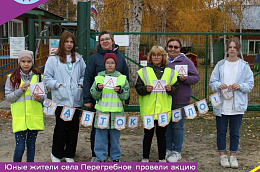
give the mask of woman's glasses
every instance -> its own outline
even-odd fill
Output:
[[[155,57],[162,57],[162,54],[153,54],[150,56]]]
[[[110,65],[115,65],[115,62],[105,62],[105,64]]]
[[[181,47],[169,45],[168,48],[173,49],[171,48],[178,49]]]
[[[100,39],[101,42],[110,40],[112,38],[109,37],[104,38]]]

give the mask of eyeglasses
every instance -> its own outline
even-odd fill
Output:
[[[112,38],[109,37],[104,38],[100,39],[101,42],[110,40]]]
[[[162,57],[162,54],[153,54],[150,56],[155,57]]]
[[[169,45],[168,48],[173,49],[171,48],[178,49],[181,47]]]
[[[105,62],[105,64],[110,65],[115,65],[115,62]]]

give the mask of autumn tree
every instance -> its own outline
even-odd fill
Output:
[[[69,20],[74,20],[75,22],[76,18],[77,6],[74,2],[73,0],[50,0],[48,1],[41,6],[46,10],[55,14],[63,17],[68,19]]]

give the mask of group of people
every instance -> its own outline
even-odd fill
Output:
[[[29,89],[30,84],[43,81],[46,88],[51,90],[52,100],[59,103],[55,112],[56,122],[53,137],[51,156],[52,162],[61,162],[62,158],[67,162],[74,162],[77,144],[79,128],[80,109],[83,104],[90,111],[95,112],[91,134],[91,143],[92,157],[91,162],[105,162],[107,158],[107,153],[113,162],[120,162],[121,151],[120,146],[120,131],[114,128],[115,116],[124,116],[124,106],[128,105],[130,92],[128,67],[124,58],[118,51],[119,47],[115,42],[111,33],[107,31],[103,31],[98,38],[97,52],[90,57],[86,65],[82,57],[76,51],[76,41],[74,35],[65,30],[61,35],[58,50],[55,55],[49,57],[46,63],[43,77],[33,66],[34,59],[32,51],[24,50],[20,52],[18,60],[19,67],[7,77],[5,88],[6,99],[11,102],[12,124],[13,131],[15,135],[16,145],[13,158],[13,162],[21,162],[26,144],[27,148],[27,162],[34,162],[35,150],[35,143],[38,131],[44,130],[44,125],[42,109],[42,103],[47,96],[36,94],[31,95]],[[182,158],[181,154],[184,137],[184,123],[185,113],[183,107],[189,104],[192,92],[191,86],[199,82],[200,77],[192,61],[180,52],[182,45],[178,38],[171,38],[167,42],[165,50],[162,46],[153,46],[147,56],[148,66],[140,69],[137,73],[138,77],[135,86],[139,99],[141,119],[146,115],[154,115],[154,128],[150,129],[144,128],[144,132],[142,148],[142,162],[149,162],[149,157],[152,140],[155,129],[157,139],[159,162],[177,162]],[[216,116],[217,134],[217,145],[220,156],[220,166],[238,168],[236,156],[238,149],[240,127],[243,115],[247,108],[247,93],[251,91],[254,85],[253,74],[247,62],[239,58],[238,54],[241,45],[237,38],[230,38],[228,44],[227,49],[229,56],[218,63],[213,70],[210,81],[210,86],[214,92],[219,92],[222,102],[221,106],[214,107],[214,112]],[[64,105],[76,108],[72,121],[64,121],[61,117],[62,110]],[[171,110],[181,109],[182,119],[176,123],[171,121]],[[154,91],[153,80],[165,80],[165,91]],[[230,162],[225,154],[226,148],[226,136],[228,124],[230,129]],[[158,122],[158,114],[167,112],[169,124],[161,127]],[[227,88],[234,93],[233,99],[225,100],[220,92]],[[188,65],[187,75],[179,74],[175,69],[175,65]],[[109,88],[103,83],[107,77],[116,78],[114,88]],[[99,123],[102,115],[108,115],[107,128],[100,127]]]

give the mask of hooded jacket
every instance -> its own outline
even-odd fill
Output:
[[[248,63],[241,59],[239,59],[238,74],[237,72],[236,83],[238,83],[241,89],[234,91],[234,109],[237,111],[246,111],[248,104],[248,93],[253,89],[254,85],[254,77],[253,72],[252,72]],[[213,113],[217,116],[222,116],[222,112],[223,100],[224,99],[219,88],[219,87],[224,81],[224,67],[226,59],[222,59],[224,60],[219,61],[212,72],[209,84],[213,92],[219,92],[220,97],[222,102],[220,106],[216,107],[213,108]]]
[[[66,105],[68,106],[77,107],[81,107],[83,103],[82,92],[82,88],[80,88],[78,84],[83,85],[83,81],[85,69],[85,63],[82,57],[77,52],[76,55],[76,62],[73,63],[71,74],[70,73],[67,68],[66,64],[60,62],[59,57],[60,56],[50,56],[47,61],[45,66],[44,75],[43,80],[44,78],[44,83],[46,87],[51,89],[52,96],[52,100],[56,101],[60,104],[58,106]],[[59,85],[63,86],[59,88]]]

